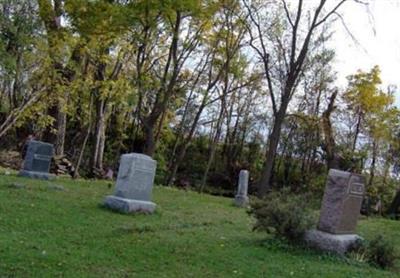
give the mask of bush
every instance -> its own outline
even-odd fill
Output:
[[[379,267],[383,269],[389,268],[394,266],[394,263],[397,258],[393,245],[385,239],[380,235],[377,235],[373,240],[369,242],[365,241],[357,242],[351,249],[349,256],[354,259],[361,262],[367,262],[374,266]]]
[[[393,267],[395,261],[397,257],[392,243],[383,238],[380,234],[373,240],[369,243],[368,248],[368,260],[370,263],[380,267],[384,269],[388,268]]]
[[[261,230],[274,235],[279,238],[285,239],[292,242],[301,242],[305,232],[307,230],[314,224],[313,218],[310,211],[305,205],[308,203],[306,195],[298,195],[294,196],[285,191],[270,193],[266,198],[252,202],[249,213],[255,217],[257,220],[253,230]]]

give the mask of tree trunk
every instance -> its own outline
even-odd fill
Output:
[[[282,124],[283,124],[287,106],[288,105],[288,101],[282,104],[275,118],[273,129],[269,137],[268,143],[268,147],[266,155],[266,160],[261,174],[261,178],[259,182],[259,192],[260,196],[264,196],[271,190],[271,186],[270,182],[272,174],[273,166],[275,159],[281,133]]]
[[[372,186],[373,181],[375,174],[376,159],[377,155],[377,144],[376,139],[373,140],[372,153],[372,160],[370,170],[370,176],[368,184],[369,187]]]
[[[105,141],[106,116],[105,105],[105,100],[97,100],[96,109],[96,126],[94,138],[94,149],[92,161],[92,175],[97,171],[103,171],[103,157]]]
[[[207,103],[207,98],[210,87],[209,87],[206,94],[203,97],[202,102],[196,114],[190,129],[189,133],[185,139],[183,139],[183,141],[175,160],[171,165],[172,165],[172,171],[170,167],[170,173],[167,178],[166,180],[166,184],[167,186],[171,185],[174,181],[176,176],[176,174],[186,154],[187,149],[195,132],[198,123],[200,119],[202,113]]]
[[[361,117],[362,119],[360,112],[359,112],[357,116],[358,117],[357,120],[356,129],[353,142],[352,147],[352,151],[354,152],[356,148],[357,141],[359,132],[360,132],[361,122]]]
[[[221,134],[222,128],[222,124],[225,106],[224,99],[222,99],[221,108],[216,125],[216,128],[215,135],[211,141],[210,142],[210,147],[209,158],[207,162],[206,168],[203,175],[200,188],[200,192],[204,192],[203,191],[206,185],[209,171],[214,160],[215,154],[217,147],[218,142]]]
[[[155,150],[156,145],[155,142],[154,130],[155,128],[154,124],[145,124],[144,126],[145,144],[144,148],[143,153],[151,157],[153,157]]]
[[[334,139],[330,117],[331,114],[335,108],[334,105],[335,99],[337,95],[337,91],[335,91],[330,98],[329,104],[327,108],[323,113],[322,118],[322,127],[324,135],[324,147],[323,147],[325,151],[327,156],[326,161],[327,159],[327,166],[328,170],[331,169],[339,169],[339,160],[338,156],[336,152],[336,144]]]
[[[171,185],[174,181],[176,177],[177,172],[186,154],[187,149],[190,143],[196,129],[199,120],[203,110],[205,106],[205,102],[204,101],[204,105],[201,105],[195,117],[188,135],[187,136],[183,141],[179,149],[178,150],[178,154],[176,155],[176,159],[172,160],[171,166],[170,169],[170,174],[167,176],[166,183],[167,186]]]
[[[185,124],[188,113],[190,103],[192,98],[193,90],[191,90],[187,101],[185,105],[184,111],[181,122],[178,129],[173,147],[171,152],[170,157],[168,164],[169,173],[166,177],[164,183],[167,187],[174,183],[177,171],[180,163],[183,159],[186,153],[186,146],[183,141],[182,144],[181,149],[178,149],[180,142],[186,138],[184,138],[185,128]],[[178,150],[178,155],[176,154]],[[197,121],[196,124],[197,126]]]
[[[48,127],[45,132],[44,139],[47,141],[55,144],[55,151],[56,155],[62,155],[64,152],[65,124],[65,113],[59,110],[62,104],[55,94],[54,89],[55,91],[58,84],[58,75],[62,75],[64,69],[61,58],[59,56],[61,42],[63,39],[62,33],[61,18],[63,12],[62,9],[62,0],[56,0],[52,1],[46,0],[38,0],[39,8],[39,14],[45,26],[47,34],[47,39],[49,50],[49,56],[51,60],[53,69],[51,84],[48,90],[49,98],[51,102],[47,113],[54,119],[52,126]],[[57,134],[53,134],[53,129],[57,130]]]
[[[278,109],[276,99],[278,95],[274,93],[274,83],[271,76],[270,55],[267,51],[268,48],[264,42],[265,32],[261,27],[264,25],[261,17],[258,13],[257,7],[250,5],[244,0],[244,6],[248,11],[248,18],[253,25],[249,28],[250,46],[257,52],[261,59],[264,67],[270,97],[274,114],[274,124],[268,142],[268,148],[266,161],[259,184],[259,192],[263,197],[271,188],[271,179],[273,167],[281,132],[281,127],[283,123],[290,100],[297,84],[309,51],[312,41],[312,37],[318,27],[322,24],[327,21],[329,17],[335,14],[339,7],[343,5],[346,1],[342,1],[324,14],[326,15],[321,15],[327,0],[321,0],[313,12],[307,14],[309,21],[308,31],[306,33],[298,31],[301,24],[304,10],[303,1],[298,1],[298,8],[295,16],[295,20],[292,20],[292,16],[288,8],[286,1],[282,1],[286,17],[292,28],[291,37],[291,42],[284,46],[285,52],[290,53],[286,58],[288,62],[285,64],[285,68],[281,68],[282,72],[285,72],[285,82],[279,95],[281,104]],[[304,33],[304,39],[300,46],[299,42],[299,34]],[[258,33],[255,37],[253,32]],[[278,43],[283,42],[278,39]],[[253,44],[258,41],[258,45]]]
[[[90,135],[91,129],[91,124],[90,122],[87,128],[87,131],[83,142],[82,145],[79,155],[78,159],[75,166],[75,171],[73,177],[75,179],[79,177],[79,170],[82,160],[84,152],[86,148],[87,142]]]
[[[83,157],[84,152],[86,148],[87,143],[90,136],[91,131],[92,127],[92,115],[93,99],[93,95],[91,95],[90,98],[89,107],[89,111],[88,116],[89,114],[88,124],[86,134],[83,142],[81,148],[78,158],[78,159],[75,165],[75,171],[73,177],[75,179],[79,177],[79,170]]]
[[[58,156],[63,156],[64,154],[65,137],[66,131],[66,114],[63,110],[62,106],[63,102],[59,102],[58,112],[57,119],[57,130],[55,148],[55,154]]]
[[[155,152],[157,139],[155,133],[156,129],[156,125],[162,115],[167,112],[169,103],[172,97],[176,93],[175,89],[183,61],[178,58],[179,51],[178,47],[179,39],[179,34],[181,25],[182,15],[180,10],[176,10],[175,24],[172,26],[173,30],[171,42],[169,48],[167,61],[163,69],[163,75],[160,83],[160,87],[156,94],[155,102],[148,116],[142,119],[145,138],[145,142],[144,153],[150,156],[153,156]]]

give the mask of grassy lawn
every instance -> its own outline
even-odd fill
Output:
[[[399,277],[400,273],[378,270],[365,264],[291,247],[267,237],[263,233],[251,232],[252,220],[243,209],[233,207],[231,199],[223,198],[160,187],[155,187],[153,200],[158,204],[156,213],[152,215],[121,215],[102,208],[98,205],[105,196],[113,191],[106,182],[92,181],[74,181],[63,179],[52,181],[40,181],[16,177],[12,175],[0,175],[0,277],[202,277]],[[378,219],[361,220],[358,232],[367,239],[377,234],[382,234],[391,239],[400,252],[400,222]],[[48,185],[63,185],[64,191],[52,189]],[[14,183],[26,186],[23,188],[13,188],[9,186]]]

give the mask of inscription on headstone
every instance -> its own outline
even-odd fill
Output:
[[[331,169],[329,173],[322,204],[320,215],[320,219],[318,227],[319,230],[334,234],[350,234],[355,232],[355,230],[360,212],[364,191],[364,177],[360,175],[342,171]]]
[[[126,213],[128,213],[137,211],[150,212],[154,211],[156,205],[151,202],[152,192],[156,168],[156,161],[150,157],[142,154],[133,153],[127,154],[121,156],[119,172],[117,178],[116,189],[114,195],[107,196],[104,202],[106,207]]]
[[[27,150],[24,161],[23,168],[19,173],[21,176],[25,176],[33,178],[37,178],[48,179],[52,178],[53,176],[49,174],[50,165],[54,153],[54,149],[52,144],[34,140],[30,140],[28,144]]]
[[[237,196],[236,194],[234,204],[237,206],[242,207],[247,205],[249,201],[249,199],[247,195],[248,193],[248,188],[249,172],[246,170],[241,170],[239,174],[238,189]]]

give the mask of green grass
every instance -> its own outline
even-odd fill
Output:
[[[154,200],[158,205],[156,213],[152,215],[122,215],[102,208],[98,205],[106,195],[111,193],[114,188],[109,188],[107,182],[59,179],[55,181],[42,181],[16,177],[12,175],[0,175],[0,277],[202,277],[397,277],[399,273],[379,270],[362,263],[288,246],[261,233],[252,232],[252,220],[243,209],[233,207],[230,199],[159,187],[154,189]],[[367,238],[372,238],[376,234],[383,234],[392,240],[396,246],[400,246],[400,222],[378,219],[361,220],[359,233]],[[66,191],[49,190],[48,185],[63,185]],[[13,183],[25,185],[23,189],[9,188]]]

